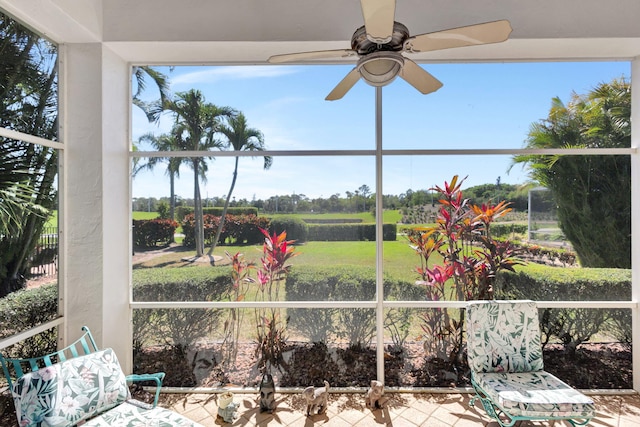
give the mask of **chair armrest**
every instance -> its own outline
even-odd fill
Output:
[[[165,372],[157,372],[159,373],[147,374],[133,374],[126,376],[127,382],[131,382],[154,381],[156,384],[156,388],[155,395],[153,403],[153,407],[156,407],[159,399],[159,394],[161,390],[162,382],[165,376]]]

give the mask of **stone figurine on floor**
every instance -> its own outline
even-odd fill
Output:
[[[272,413],[275,409],[276,405],[275,396],[275,386],[273,378],[270,374],[264,374],[261,381],[259,391],[260,389],[260,412],[267,412]]]
[[[366,394],[365,401],[366,406],[372,410],[378,409],[382,409],[382,404],[381,399],[383,395],[384,391],[384,386],[382,382],[376,380],[372,380],[369,388]]]
[[[236,412],[239,406],[240,405],[234,402],[233,401],[234,394],[230,392],[225,392],[219,396],[218,417],[222,418],[226,423],[232,423],[236,416]]]
[[[306,410],[306,415],[309,416],[326,412],[328,397],[329,387],[330,387],[329,383],[325,379],[324,383],[324,387],[315,388],[312,386],[307,387],[302,393],[307,403]]]

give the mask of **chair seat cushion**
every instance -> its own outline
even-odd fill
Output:
[[[542,371],[520,373],[474,373],[473,380],[491,400],[496,403],[512,416],[541,417],[588,418],[594,417],[595,411],[593,400],[573,388],[548,372]]]
[[[165,427],[202,427],[200,424],[196,423],[181,415],[170,410],[159,407],[156,407],[151,409],[130,403],[126,402],[86,422],[82,427],[110,427],[114,426],[123,427],[138,427],[142,426]]]

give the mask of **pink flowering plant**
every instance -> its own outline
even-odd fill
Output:
[[[290,269],[289,260],[298,255],[293,245],[294,241],[288,240],[286,232],[270,234],[267,230],[260,229],[265,237],[263,247],[263,255],[260,261],[260,268],[257,272],[257,282],[258,286],[257,301],[279,301],[282,286]],[[255,353],[259,358],[259,365],[262,370],[267,370],[271,367],[283,368],[285,363],[283,355],[287,339],[286,333],[287,321],[283,317],[282,310],[278,308],[260,308],[255,310],[255,317],[258,346]]]
[[[440,194],[439,207],[435,224],[431,226],[414,229],[408,236],[411,246],[419,256],[421,264],[415,269],[419,276],[418,284],[424,285],[428,300],[437,301],[464,301],[482,299],[494,299],[494,284],[497,273],[504,269],[513,271],[515,265],[522,264],[516,253],[516,248],[508,241],[500,242],[491,237],[491,224],[511,211],[509,203],[502,201],[495,205],[490,203],[479,206],[471,204],[463,196],[461,188],[464,179],[459,180],[457,175],[441,187],[431,188]],[[436,309],[426,310],[422,317],[422,329],[425,335],[425,351],[430,354],[456,364],[462,356],[462,349],[464,322],[464,312],[460,310]]]
[[[246,261],[243,254],[239,252],[232,255],[225,251],[226,256],[230,259],[232,267],[232,285],[227,296],[230,301],[243,301],[250,287],[256,281],[250,275],[251,270],[255,269],[255,264]],[[237,308],[231,308],[228,312],[227,318],[224,323],[222,349],[223,364],[227,367],[234,366],[238,352],[238,346],[244,314],[244,310]]]

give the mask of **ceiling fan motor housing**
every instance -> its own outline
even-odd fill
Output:
[[[365,26],[358,28],[354,33],[351,40],[351,47],[359,55],[365,55],[379,51],[402,51],[404,42],[409,36],[409,31],[406,26],[398,22],[394,22],[393,33],[390,40],[387,43],[381,44],[371,40],[367,35]]]
[[[400,52],[403,50],[404,41],[409,37],[409,32],[406,26],[398,22],[394,22],[393,34],[388,42],[384,43],[378,43],[372,40],[368,37],[364,26],[358,28],[352,36],[351,45],[353,50],[357,52],[360,57],[357,68],[362,77],[368,84],[378,87],[387,85],[393,81],[404,65],[404,59]]]

